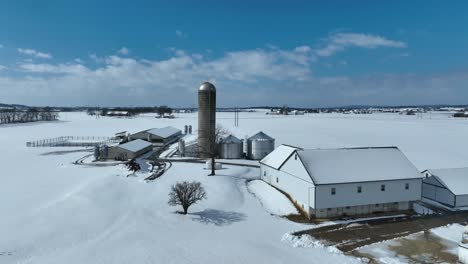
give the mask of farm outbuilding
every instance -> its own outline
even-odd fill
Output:
[[[149,142],[156,143],[166,144],[171,143],[177,141],[182,134],[182,130],[169,126],[161,128],[155,128],[142,131],[136,133],[131,135],[130,137],[132,140],[137,139],[145,140]]]
[[[106,151],[105,155],[103,155],[103,159],[122,160],[130,160],[138,157],[152,150],[152,143],[139,139],[138,139],[119,145],[113,146],[109,146]]]
[[[422,176],[415,167],[397,147],[364,148],[322,149],[306,150],[292,146],[282,145],[261,160],[261,179],[288,194],[293,201],[311,217],[323,218],[347,215],[362,215],[383,212],[406,210],[410,210],[413,201],[421,200],[421,192]]]
[[[424,175],[422,195],[423,198],[431,200],[452,208],[468,207],[468,168],[448,168],[446,169],[431,169],[423,171],[422,174]]]

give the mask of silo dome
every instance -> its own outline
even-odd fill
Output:
[[[219,145],[220,151],[220,158],[225,159],[241,159],[243,156],[243,141],[232,135],[230,135],[221,140]]]
[[[274,150],[275,146],[275,139],[269,136],[262,132],[259,132],[247,140],[248,157],[253,160],[261,160]]]
[[[212,83],[208,82],[204,82],[204,84],[203,82],[199,88],[199,91],[212,91],[216,92],[216,88],[215,87]]]

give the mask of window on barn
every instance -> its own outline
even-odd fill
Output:
[[[357,189],[357,193],[362,193],[362,186],[358,186]]]
[[[335,195],[336,193],[336,188],[331,188],[331,195]]]
[[[295,160],[297,160],[298,156],[299,155],[295,154]]]
[[[405,190],[409,190],[409,183],[405,183]]]
[[[266,171],[264,171],[263,176],[266,176]]]
[[[279,182],[279,180],[277,176],[276,181],[278,184]]]
[[[386,187],[384,184],[382,185],[381,186],[381,191],[385,191]]]

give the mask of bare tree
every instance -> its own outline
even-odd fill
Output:
[[[189,207],[194,204],[201,200],[206,199],[206,193],[203,187],[200,182],[189,182],[185,181],[181,183],[177,183],[171,187],[171,191],[169,194],[169,198],[168,205],[174,206],[181,205],[183,209],[183,214],[187,214]]]
[[[210,176],[215,175],[215,160],[219,155],[219,144],[223,138],[229,134],[229,131],[220,126],[217,126],[214,134],[209,136],[209,142],[211,142],[212,143],[207,146],[203,146],[199,144],[197,144],[197,152],[198,156],[210,157],[212,165],[211,168],[211,172]]]

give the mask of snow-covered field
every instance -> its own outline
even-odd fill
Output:
[[[48,152],[66,149],[50,148],[26,148],[25,141],[63,136],[110,136],[119,131],[134,132],[150,128],[169,125],[182,129],[184,125],[192,125],[196,132],[197,114],[179,114],[175,120],[156,119],[149,115],[130,119],[90,117],[82,113],[62,113],[60,122],[0,126],[0,165],[2,169],[0,187],[0,263],[360,263],[358,259],[343,255],[322,247],[295,247],[293,241],[285,241],[285,234],[310,227],[273,216],[263,208],[261,201],[247,190],[247,180],[258,176],[257,169],[228,166],[215,177],[207,177],[202,164],[174,163],[168,173],[151,183],[145,183],[142,176],[126,178],[128,173],[122,166],[100,167],[77,166],[70,163],[88,153],[77,152],[59,155],[40,155]],[[393,114],[353,115],[323,114],[285,117],[267,116],[261,113],[240,113],[240,128],[233,127],[233,113],[218,113],[218,122],[242,139],[261,130],[277,139],[277,145],[284,143],[305,148],[317,148],[394,145],[399,146],[420,171],[427,168],[468,166],[468,121],[451,119],[443,115],[424,116],[424,120],[413,116],[401,116]],[[191,215],[185,216],[173,213],[179,208],[167,206],[167,195],[171,185],[182,180],[200,180],[207,190],[208,199],[190,208]]]

